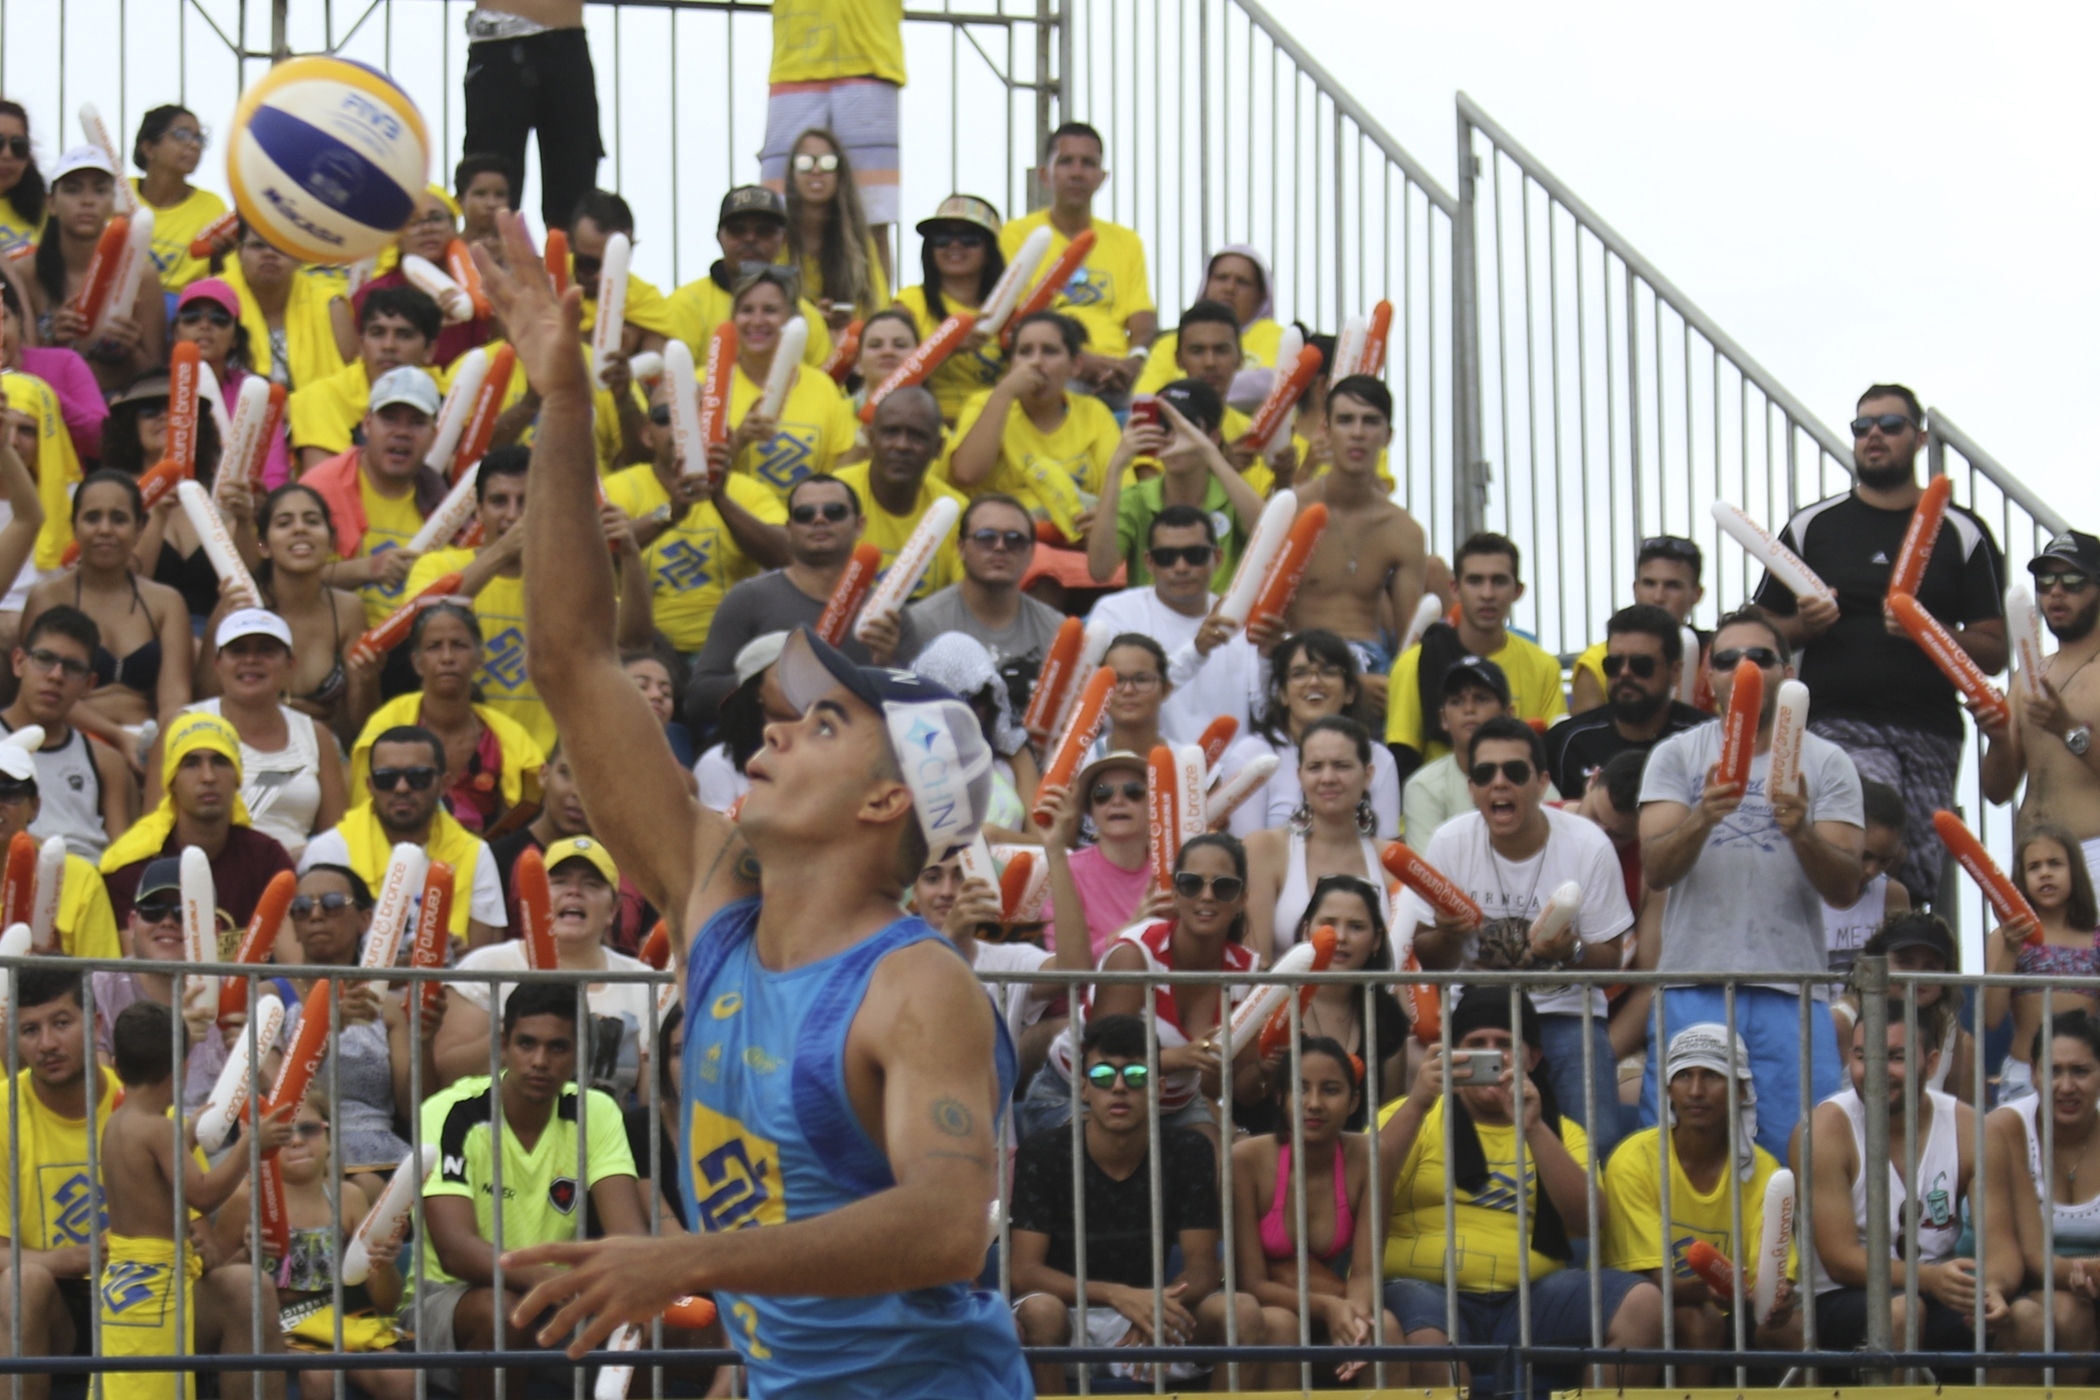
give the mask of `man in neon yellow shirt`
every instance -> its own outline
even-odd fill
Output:
[[[1387,695],[1386,739],[1404,776],[1427,761],[1450,753],[1450,743],[1437,720],[1444,676],[1451,663],[1469,655],[1495,661],[1510,684],[1510,713],[1523,720],[1551,722],[1567,713],[1558,658],[1507,628],[1508,617],[1526,590],[1519,576],[1520,548],[1505,536],[1482,531],[1461,544],[1454,562],[1461,616],[1457,626],[1438,621],[1393,664]]]
[[[300,387],[289,396],[286,409],[292,444],[303,472],[352,447],[356,429],[371,407],[372,387],[390,371],[400,366],[426,367],[440,328],[442,314],[433,299],[411,286],[375,289],[366,296],[359,314],[359,358],[334,374]],[[424,371],[432,386],[432,399],[436,398],[436,380]]]
[[[942,445],[943,430],[938,403],[930,391],[914,385],[894,392],[879,405],[869,432],[873,451],[870,460],[839,469],[834,475],[853,490],[864,508],[861,541],[876,544],[882,551],[882,569],[886,572],[926,511],[942,498],[953,500],[960,511],[968,499],[929,473]],[[912,594],[912,600],[920,600],[958,580],[963,572],[955,534],[951,532]]]
[[[368,626],[376,626],[406,597],[405,583],[416,558],[407,547],[447,490],[444,480],[423,461],[434,439],[440,399],[436,385],[421,368],[401,366],[387,372],[374,387],[363,425],[364,443],[310,468],[302,479],[328,502],[339,560],[330,566],[329,583],[359,591],[365,604]]]
[[[1039,178],[1052,197],[1050,206],[1007,223],[1000,234],[1001,251],[1010,262],[1033,230],[1047,224],[1054,232],[1048,259],[1056,259],[1082,231],[1092,230],[1097,238],[1092,251],[1057,296],[1053,307],[1077,318],[1088,332],[1089,349],[1079,357],[1077,377],[1106,397],[1127,396],[1145,364],[1158,329],[1142,241],[1134,230],[1093,216],[1091,200],[1109,175],[1103,164],[1104,143],[1098,131],[1085,123],[1069,122],[1059,127],[1048,140]]]
[[[686,343],[703,377],[708,342],[717,324],[730,318],[735,285],[751,266],[780,263],[785,245],[786,217],[784,200],[778,192],[759,186],[741,186],[726,193],[719,208],[717,237],[723,256],[712,264],[707,274],[676,289],[667,299],[674,335]],[[799,297],[797,309],[809,328],[803,363],[820,368],[831,353],[832,341],[822,310],[805,297]]]
[[[1234,370],[1274,367],[1283,329],[1274,318],[1270,271],[1264,254],[1250,245],[1228,243],[1209,257],[1197,301],[1218,303],[1228,308],[1239,335],[1241,354]],[[1178,363],[1179,337],[1176,331],[1165,331],[1153,342],[1152,353],[1135,386],[1135,392],[1152,392],[1186,372],[1190,377],[1205,377],[1184,363]]]
[[[903,0],[774,0],[767,126],[761,154],[761,178],[766,187],[779,193],[785,190],[787,160],[799,135],[815,126],[840,134],[873,239],[882,255],[884,277],[894,285],[894,271],[890,264],[890,227],[900,216],[899,96],[906,77],[902,30]]]

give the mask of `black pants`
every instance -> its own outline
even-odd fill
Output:
[[[1815,1300],[1818,1349],[1829,1351],[1849,1351],[1865,1346],[1867,1327],[1866,1292],[1864,1288],[1843,1288],[1819,1295]],[[1972,1316],[1957,1312],[1920,1293],[1919,1348],[1924,1351],[1971,1352],[1974,1345]],[[1973,1383],[1973,1373],[1970,1369],[1944,1370],[1935,1368],[1934,1375],[1941,1384]],[[1894,1338],[1895,1347],[1902,1350],[1904,1335],[1899,1331]]]
[[[517,39],[471,43],[464,80],[465,115],[464,154],[490,154],[502,160],[510,174],[513,206],[523,208],[525,147],[528,133],[537,130],[542,182],[541,211],[545,228],[567,227],[581,198],[595,185],[597,164],[604,153],[600,135],[594,73],[584,29],[552,30]]]

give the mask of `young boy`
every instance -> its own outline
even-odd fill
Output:
[[[173,1199],[177,1129],[172,1119],[173,1022],[168,1007],[144,1000],[125,1008],[113,1024],[111,1048],[125,1097],[104,1128],[100,1163],[106,1188],[108,1230],[99,1301],[104,1356],[167,1356],[191,1350],[178,1333],[174,1275],[179,1257],[184,1272],[181,1316],[188,1321],[200,1350],[235,1354],[283,1350],[279,1329],[267,1325],[264,1338],[250,1337],[250,1273],[246,1265],[225,1265],[205,1276],[202,1258],[193,1250],[177,1253]],[[189,1211],[207,1216],[226,1201],[247,1171],[249,1152],[236,1149],[209,1169],[196,1147],[193,1122],[184,1127],[183,1200]],[[104,1400],[161,1400],[169,1394],[169,1373],[119,1372],[104,1376]],[[257,1130],[263,1152],[275,1151],[291,1138],[292,1105],[261,1119]],[[222,1374],[221,1396],[251,1396],[256,1373]],[[263,1394],[282,1400],[282,1373],[268,1373],[263,1380]],[[264,1316],[278,1315],[274,1286],[263,1282]],[[194,1396],[194,1376],[184,1375],[181,1396]]]

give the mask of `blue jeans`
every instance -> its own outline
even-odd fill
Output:
[[[1567,1267],[1533,1281],[1530,1289],[1532,1340],[1537,1346],[1581,1346],[1591,1342],[1589,1274],[1581,1268]],[[1471,1293],[1459,1291],[1459,1335],[1450,1339],[1455,1344],[1515,1347],[1519,1340],[1518,1292]],[[1387,1282],[1383,1295],[1386,1307],[1400,1323],[1403,1335],[1428,1330],[1445,1333],[1449,1324],[1444,1291],[1441,1285],[1412,1279]],[[1644,1281],[1640,1276],[1612,1269],[1598,1270],[1598,1288],[1605,1331],[1629,1294]],[[1472,1366],[1474,1393],[1506,1396],[1514,1386],[1515,1357],[1508,1357],[1497,1367]],[[1576,1378],[1579,1368],[1534,1368],[1534,1389],[1543,1394]]]
[[[1562,1115],[1582,1125],[1588,1137],[1591,1163],[1604,1164],[1623,1134],[1624,1124],[1619,1109],[1616,1058],[1610,1043],[1606,1017],[1601,1014],[1592,1017],[1592,1082],[1598,1122],[1585,1121],[1582,1026],[1580,1014],[1542,1014],[1539,1018],[1543,1057],[1538,1069],[1550,1085]]]
[[[1736,1026],[1749,1054],[1752,1079],[1758,1097],[1756,1142],[1784,1164],[1792,1130],[1801,1117],[1800,996],[1766,987],[1738,987],[1736,995]],[[1721,987],[1675,987],[1663,991],[1665,1047],[1658,1047],[1651,1042],[1642,1086],[1641,1125],[1652,1127],[1657,1121],[1657,1057],[1659,1048],[1666,1048],[1667,1038],[1686,1026],[1705,1022],[1724,1024],[1725,1004]],[[1820,1102],[1843,1088],[1843,1072],[1827,1002],[1810,1002],[1812,1062],[1810,1067],[1811,1102]]]

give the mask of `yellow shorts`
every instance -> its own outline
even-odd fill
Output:
[[[115,1357],[169,1356],[189,1351],[188,1338],[178,1336],[175,1291],[176,1246],[172,1240],[136,1238],[111,1233],[105,1236],[106,1258],[97,1292],[103,1355]],[[167,1400],[174,1391],[170,1383],[176,1373],[112,1372],[103,1377],[103,1400]],[[193,1249],[184,1254],[182,1316],[187,1327],[194,1328],[196,1280],[202,1276],[202,1261]],[[185,1374],[179,1394],[187,1400],[195,1394],[194,1374]]]

